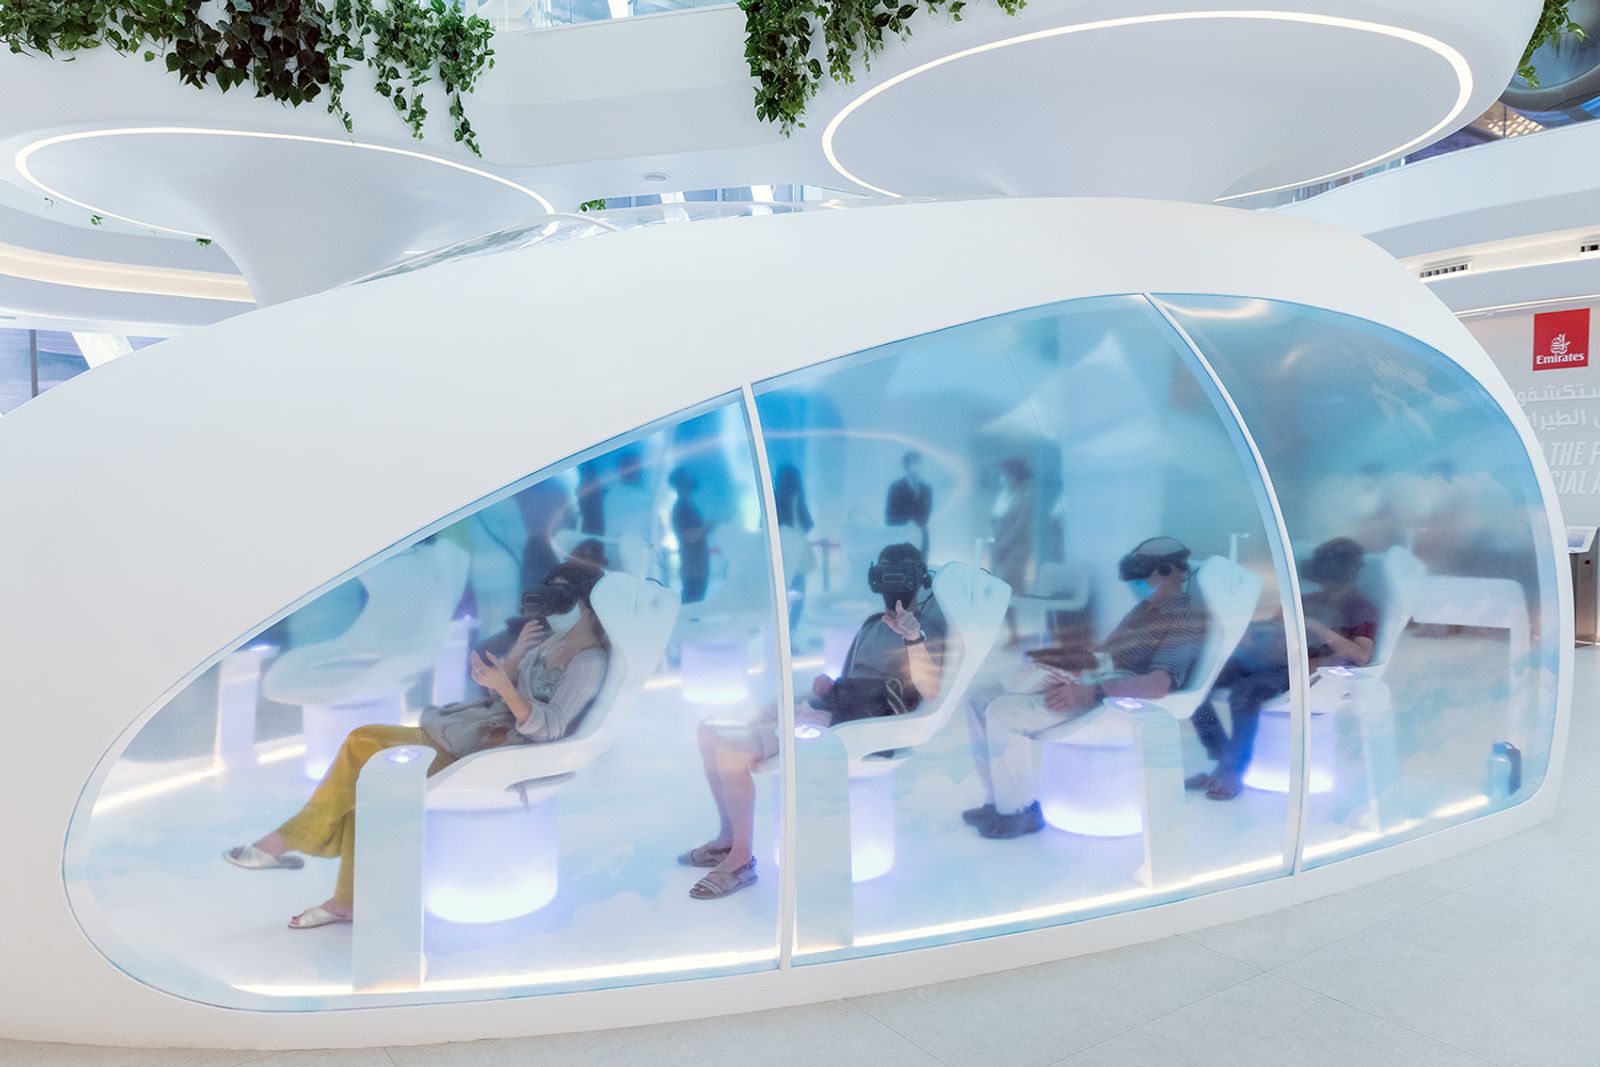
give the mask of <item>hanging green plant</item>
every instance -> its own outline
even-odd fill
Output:
[[[968,0],[738,0],[746,16],[746,58],[756,82],[756,112],[763,121],[778,122],[786,135],[803,126],[802,115],[826,76],[846,85],[854,81],[858,64],[862,71],[870,71],[873,57],[881,52],[889,35],[905,40],[911,35],[910,20],[920,10],[946,15],[952,22],[960,22]],[[1013,16],[1021,11],[1027,0],[996,0],[1001,9]],[[826,66],[821,58],[812,55],[813,43],[819,36],[825,47]]]
[[[1523,53],[1517,72],[1532,88],[1538,88],[1540,84],[1535,66],[1532,61],[1533,54],[1542,47],[1569,35],[1578,40],[1586,39],[1585,29],[1572,18],[1570,11],[1571,0],[1544,0],[1543,8],[1533,33]]]
[[[593,199],[582,202],[578,207],[578,211],[582,213],[587,213],[593,211],[602,211],[606,209],[606,200],[602,198],[600,199]]]
[[[390,101],[419,140],[427,114],[427,87],[436,79],[448,102],[456,140],[482,155],[462,101],[493,63],[492,24],[441,0],[225,0],[210,6],[195,0],[5,0],[0,3],[0,38],[14,54],[67,55],[103,46],[153,62],[159,59],[185,83],[201,89],[214,81],[223,92],[249,82],[257,94],[295,107],[327,95],[328,109],[350,133],[355,127],[343,99],[345,72],[362,62],[376,74],[377,91]],[[214,7],[211,18],[203,17],[202,7]]]

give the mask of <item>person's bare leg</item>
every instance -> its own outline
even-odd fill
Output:
[[[291,851],[280,832],[275,830],[254,842],[254,847],[275,857],[281,857],[287,852]]]
[[[753,774],[754,758],[748,753],[723,743],[716,749],[716,764],[720,779],[724,808],[731,823],[730,851],[727,857],[715,869],[730,872],[746,865],[753,856],[753,828],[756,791]]]
[[[335,897],[330,897],[320,906],[333,914],[346,918],[353,916],[353,907],[339,902]]]
[[[729,847],[734,840],[734,827],[719,767],[718,750],[724,746],[714,726],[707,722],[702,722],[699,727],[698,738],[708,785],[718,812],[720,824],[717,836],[705,845],[709,848]]]

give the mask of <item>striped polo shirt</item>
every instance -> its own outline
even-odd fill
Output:
[[[1156,670],[1164,671],[1172,678],[1174,690],[1185,686],[1204,640],[1206,622],[1203,610],[1187,593],[1161,601],[1143,600],[1130,611],[1100,646],[1099,651],[1109,654],[1116,669],[1138,677]]]

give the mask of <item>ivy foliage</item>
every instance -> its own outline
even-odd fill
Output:
[[[201,89],[214,82],[223,92],[249,83],[256,95],[296,106],[327,96],[327,108],[350,133],[355,127],[344,102],[345,73],[362,62],[376,74],[377,92],[387,97],[419,140],[428,114],[426,87],[436,79],[449,104],[456,140],[482,155],[462,102],[493,63],[492,24],[476,16],[467,16],[446,0],[202,0],[0,0],[0,40],[13,52],[65,57],[102,46],[152,62],[159,60],[184,83]]]
[[[910,20],[920,11],[945,15],[951,22],[960,22],[968,0],[739,0],[746,17],[746,59],[757,82],[756,111],[761,120],[779,123],[785,135],[802,126],[804,111],[826,76],[845,84],[853,83],[857,70],[870,71],[873,57],[880,53],[889,37],[910,38]],[[995,0],[1007,14],[1017,15],[1027,0]],[[814,41],[823,44],[822,56],[813,55]]]
[[[1517,74],[1527,82],[1530,87],[1537,88],[1540,84],[1532,58],[1535,52],[1542,47],[1569,35],[1581,41],[1587,36],[1582,26],[1573,19],[1569,10],[1572,0],[1544,0],[1541,14],[1519,64]]]
[[[600,199],[593,199],[582,202],[578,207],[578,212],[587,213],[593,211],[602,211],[606,209],[606,200],[602,198]]]

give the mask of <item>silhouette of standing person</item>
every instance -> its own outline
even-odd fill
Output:
[[[695,603],[704,599],[709,579],[710,565],[709,528],[705,518],[693,501],[693,495],[697,487],[697,481],[687,469],[678,466],[669,477],[669,482],[677,495],[671,514],[672,527],[679,544],[681,594],[683,603]]]
[[[932,506],[932,488],[922,477],[922,457],[919,451],[909,451],[902,458],[904,476],[892,483],[888,491],[885,508],[885,523],[890,526],[915,525],[920,529],[920,549],[925,558],[929,549],[929,524]]]

